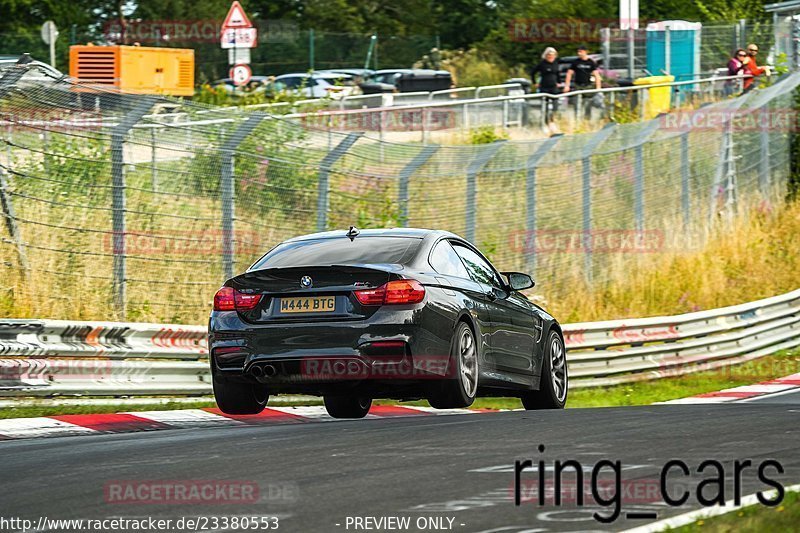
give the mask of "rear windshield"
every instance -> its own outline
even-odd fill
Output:
[[[364,236],[355,238],[352,243],[348,237],[290,242],[278,245],[253,265],[250,270],[269,268],[281,268],[305,266],[323,266],[362,263],[383,264],[404,264],[412,258],[421,240],[407,237]]]

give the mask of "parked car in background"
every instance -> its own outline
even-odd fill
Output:
[[[328,69],[315,71],[315,74],[343,74],[350,77],[356,85],[362,83],[372,76],[375,72],[374,70],[361,68],[338,68],[334,69]]]
[[[236,86],[231,78],[226,78],[214,81],[209,84],[214,89],[221,87],[229,94],[234,94],[238,92],[262,92],[266,91],[268,85],[273,78],[269,76],[252,76],[250,81],[247,85],[239,87]]]
[[[336,99],[357,94],[361,92],[353,76],[342,72],[315,72],[311,74],[307,73],[286,74],[275,77],[269,86],[267,90],[292,93],[308,98],[321,98],[328,97]]]
[[[27,63],[31,70],[24,76],[23,81],[34,83],[49,82],[66,76],[65,74],[48,64],[34,59]],[[18,63],[20,56],[4,55],[0,55],[0,70],[10,67]]]
[[[450,89],[453,85],[452,77],[449,71],[441,70],[417,69],[386,69],[377,71],[360,86],[364,94],[372,94],[392,92],[412,92],[423,91],[427,92]]]

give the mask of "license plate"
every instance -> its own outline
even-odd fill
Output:
[[[329,312],[335,311],[335,297],[329,296],[327,297],[310,297],[288,298],[281,298],[279,304],[279,309],[280,313],[306,313]]]

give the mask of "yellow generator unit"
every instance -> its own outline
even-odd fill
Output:
[[[194,49],[163,48],[119,45],[110,46],[75,45],[70,47],[70,76],[83,83],[112,87],[125,93],[170,95],[177,96],[192,96],[194,92]]]

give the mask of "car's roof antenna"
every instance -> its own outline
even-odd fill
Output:
[[[355,238],[355,237],[359,235],[360,232],[359,229],[354,226],[350,226],[350,227],[346,235],[351,241],[352,242]]]

